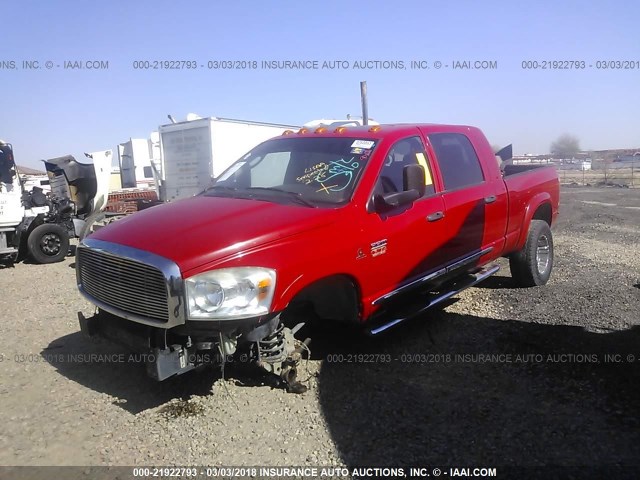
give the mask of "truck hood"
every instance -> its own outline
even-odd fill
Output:
[[[77,216],[86,217],[93,213],[101,212],[106,205],[107,201],[111,169],[112,154],[111,150],[107,150],[86,155],[93,159],[93,164],[77,162],[73,156],[68,155],[43,161],[48,175],[52,194],[61,199],[69,199],[75,203]]]
[[[288,205],[255,200],[220,197],[198,196],[146,209],[112,223],[92,234],[91,238],[120,244],[150,252],[174,261],[183,273],[205,264],[255,247],[327,225],[334,221],[337,210]]]

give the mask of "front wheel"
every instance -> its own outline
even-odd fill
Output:
[[[550,277],[553,265],[554,250],[552,234],[549,226],[545,221],[539,220],[532,220],[530,226],[526,242],[524,248],[510,257],[510,268],[513,280],[519,285],[523,287],[540,286],[546,284]]]
[[[34,261],[38,263],[45,264],[60,262],[65,258],[69,250],[69,237],[66,230],[61,226],[54,224],[44,224],[35,228],[30,234],[27,241],[28,250],[29,254]]]

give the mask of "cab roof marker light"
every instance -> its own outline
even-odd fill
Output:
[[[319,127],[313,132],[317,134],[325,133],[327,130],[327,128],[325,127]]]
[[[301,128],[298,132],[298,134],[304,134],[308,133],[308,129],[306,128]]]
[[[344,126],[340,126],[334,130],[334,133],[340,133],[338,134],[344,133],[347,129],[348,128]]]
[[[381,130],[381,126],[379,125],[374,125],[376,126],[372,126],[369,130],[369,132],[377,132]]]
[[[294,133],[294,131],[290,130],[286,130],[281,134],[284,135],[290,135]]]

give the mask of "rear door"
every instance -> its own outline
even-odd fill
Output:
[[[491,173],[485,170],[469,138],[464,133],[446,133],[433,133],[428,135],[429,144],[435,156],[444,188],[442,195],[448,222],[447,240],[443,243],[441,254],[447,265],[463,268],[476,263],[481,257],[502,251],[508,207],[505,185],[501,178],[490,178]]]

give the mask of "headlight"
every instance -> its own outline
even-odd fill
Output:
[[[215,270],[196,275],[186,280],[186,291],[188,306],[188,317],[195,320],[224,319],[233,319],[250,317],[269,313],[275,288],[276,272],[271,269],[256,267],[240,267]]]

